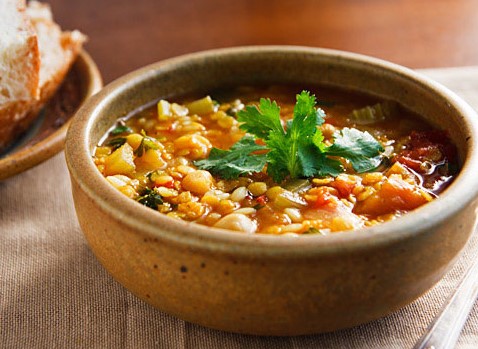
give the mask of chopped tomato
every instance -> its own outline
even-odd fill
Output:
[[[162,184],[163,187],[170,188],[170,189],[174,188],[174,180],[170,180],[172,181],[169,181],[164,184]]]
[[[333,210],[337,207],[337,198],[328,191],[326,187],[317,187],[319,188],[314,188],[313,194],[311,195],[316,196],[316,200],[312,203],[311,207],[315,208],[315,209],[319,208]]]
[[[268,199],[266,195],[264,194],[265,195],[261,195],[256,198],[257,203],[262,206],[263,205],[265,205],[268,201]]]
[[[357,183],[347,178],[343,178],[339,175],[330,185],[337,189],[340,194],[341,197],[346,198],[351,194]]]
[[[367,214],[377,216],[398,211],[410,211],[426,203],[431,200],[431,195],[401,179],[400,176],[393,175],[385,181],[380,189],[362,202],[358,202],[353,212],[360,214]]]
[[[425,161],[436,164],[446,159],[451,162],[456,161],[456,149],[450,142],[446,132],[434,130],[434,131],[419,132],[413,131],[410,136],[410,141],[405,150],[398,154],[394,160],[399,162],[418,172],[423,172],[421,169],[421,164]]]
[[[402,164],[411,169],[417,172],[420,172],[420,170],[422,162],[421,162],[418,160],[416,160],[409,156],[404,154],[401,154],[395,158],[395,161]]]

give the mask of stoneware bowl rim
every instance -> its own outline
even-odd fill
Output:
[[[192,248],[245,256],[298,257],[338,254],[384,246],[429,232],[439,225],[454,216],[474,200],[478,192],[478,177],[473,175],[473,169],[478,168],[478,117],[471,107],[453,92],[436,82],[410,69],[379,59],[353,53],[328,49],[296,46],[247,46],[203,51],[161,61],[132,72],[110,83],[84,104],[77,113],[68,132],[65,150],[67,161],[71,176],[75,178],[81,188],[104,210],[118,221],[130,228],[131,233],[140,231],[154,238],[163,239]],[[365,65],[390,71],[397,75],[413,81],[446,99],[462,116],[469,137],[467,157],[464,162],[461,172],[449,188],[439,198],[428,204],[393,221],[355,231],[337,233],[326,236],[308,235],[295,237],[243,234],[181,221],[160,214],[131,200],[109,185],[94,165],[89,147],[89,137],[95,123],[101,116],[101,110],[124,90],[171,67],[179,66],[185,63],[223,55],[235,55],[255,52],[301,52],[306,54],[325,55],[341,60],[360,62]]]

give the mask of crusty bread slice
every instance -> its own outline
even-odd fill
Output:
[[[53,20],[50,8],[47,4],[40,3],[36,1],[30,1],[27,6],[26,13],[36,34],[36,40],[40,55],[40,63],[38,73],[37,88],[38,90],[36,94],[26,102],[27,108],[20,108],[21,114],[17,111],[12,119],[10,109],[10,119],[3,120],[0,113],[0,149],[10,142],[21,133],[27,129],[40,110],[53,95],[60,85],[81,49],[82,45],[85,41],[86,37],[78,31],[68,32],[63,32],[60,28]],[[15,121],[9,124],[4,122],[6,120]],[[26,104],[22,102],[13,107]]]
[[[30,1],[27,8],[27,13],[30,17],[38,37],[38,42],[41,56],[40,77],[39,83],[40,89],[40,104],[44,104],[55,92],[64,78],[79,52],[86,38],[83,34],[76,30],[71,32],[68,31],[62,32],[61,28],[53,21],[51,10],[49,5],[35,1]]]
[[[25,116],[29,109],[31,101],[39,98],[40,56],[36,33],[26,13],[25,2],[21,0],[0,0],[0,7],[0,121],[0,149],[8,143],[12,138],[11,134],[16,123]]]

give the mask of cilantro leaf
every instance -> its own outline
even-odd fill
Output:
[[[242,110],[237,113],[237,121],[244,123],[239,127],[243,130],[257,137],[257,138],[266,139],[271,131],[282,133],[284,132],[280,119],[280,109],[276,102],[271,102],[270,99],[261,98],[260,100],[259,107],[253,106],[247,106]]]
[[[323,112],[315,108],[316,101],[315,96],[311,96],[309,92],[305,91],[297,95],[297,101],[294,110],[294,116],[292,120],[287,123],[287,128],[286,132],[273,130],[269,134],[269,138],[265,141],[270,150],[268,154],[268,173],[278,182],[284,178],[288,173],[292,179],[307,175],[304,174],[304,167],[309,174],[312,167],[306,161],[310,160],[315,161],[308,156],[305,156],[306,153],[310,154],[311,149],[306,149],[311,145],[315,135],[318,131],[317,127],[324,122]],[[300,156],[301,152],[304,156]]]
[[[288,177],[293,178],[320,176],[336,176],[345,170],[337,157],[348,159],[355,171],[360,172],[368,171],[378,166],[380,162],[380,154],[383,150],[383,146],[368,133],[346,127],[334,134],[334,142],[330,147],[325,143],[323,134],[318,127],[324,123],[325,114],[320,108],[316,108],[316,97],[305,90],[297,95],[292,119],[287,121],[284,129],[280,117],[280,108],[275,101],[261,98],[258,106],[249,106],[237,113],[238,119],[241,123],[240,128],[248,133],[228,150],[212,149],[208,159],[196,161],[194,165],[227,179],[237,178],[239,176],[261,171],[267,163],[267,173],[278,183]],[[262,139],[267,146],[256,145],[255,139]]]
[[[311,177],[315,176],[324,177],[328,175],[333,176],[338,176],[343,171],[342,164],[337,160],[329,158],[314,145],[309,145],[301,148],[298,153],[298,157],[301,159],[302,167],[302,177]]]
[[[142,196],[137,199],[138,202],[150,208],[154,209],[158,209],[158,205],[164,204],[161,195],[156,192],[152,189],[146,188]]]
[[[323,135],[321,130],[319,129],[318,128],[312,139],[312,143],[322,152],[325,152],[327,148],[327,147],[324,142],[325,138]]]
[[[118,138],[114,138],[107,142],[106,145],[111,146],[112,146],[113,150],[115,150],[122,146],[122,145],[126,143],[126,138],[120,137]]]
[[[294,116],[293,123],[297,123],[311,131],[313,130],[312,126],[321,126],[324,122],[325,114],[323,110],[319,108],[315,109],[316,101],[316,97],[312,95],[307,91],[302,91],[296,98],[296,104],[294,108]]]
[[[116,127],[110,132],[113,135],[119,135],[125,133],[132,133],[133,131],[131,128],[125,125],[121,125],[121,124]]]
[[[368,132],[363,132],[353,128],[344,128],[340,131],[337,131],[334,135],[334,142],[326,151],[327,155],[342,157],[350,161],[354,170],[360,173],[374,169],[380,164],[381,160],[380,153],[384,150],[381,144]]]
[[[290,145],[290,139],[286,138],[285,135],[281,134],[278,132],[271,132],[266,142],[267,147],[270,151],[266,154],[267,164],[267,173],[277,182],[279,182],[290,173],[290,168],[295,168],[295,163],[291,163],[287,161],[290,155],[291,148]]]
[[[266,154],[258,154],[250,155],[252,153],[265,150],[267,147],[256,144],[254,137],[251,135],[246,134],[242,139],[237,142],[228,150],[224,150],[212,147],[208,159],[198,160],[193,163],[200,168],[209,171],[213,174],[220,176],[225,179],[231,179],[236,178],[241,175],[245,175],[262,171],[266,163]]]

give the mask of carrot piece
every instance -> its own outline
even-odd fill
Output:
[[[405,181],[398,175],[392,175],[384,182],[380,190],[370,196],[362,202],[358,202],[353,212],[360,214],[365,214],[377,216],[398,211],[410,211],[430,201],[432,197],[418,187],[412,185]]]

